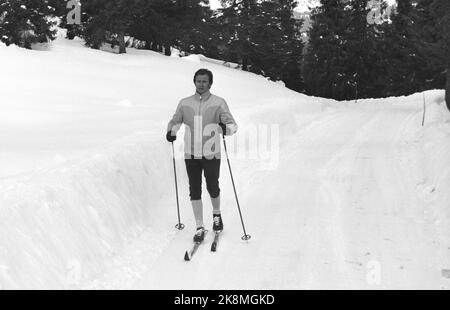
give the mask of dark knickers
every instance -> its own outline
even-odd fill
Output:
[[[215,158],[211,159],[201,158],[203,159],[185,159],[186,167],[189,180],[190,197],[191,201],[194,200],[201,200],[202,192],[202,173],[203,171],[206,180],[207,188],[208,192],[212,198],[217,198],[220,193],[219,183],[220,165],[220,159]]]

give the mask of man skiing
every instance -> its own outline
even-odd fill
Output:
[[[224,99],[210,93],[210,89],[213,83],[213,73],[206,69],[199,69],[194,76],[194,82],[196,89],[195,95],[182,99],[179,103],[175,113],[169,123],[166,138],[168,142],[173,143],[176,139],[176,135],[182,124],[186,125],[185,138],[185,161],[189,182],[190,197],[197,227],[193,242],[203,242],[206,232],[203,221],[202,186],[202,171],[206,180],[207,188],[213,207],[213,231],[218,232],[223,231],[223,222],[221,213],[219,180],[221,151],[220,134],[232,136],[237,131],[238,127]]]

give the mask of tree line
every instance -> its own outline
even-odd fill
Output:
[[[59,26],[67,29],[67,38],[72,39],[76,36],[83,38],[89,47],[99,49],[104,43],[119,47],[119,53],[126,53],[127,46],[161,52],[169,56],[174,47],[187,55],[193,53],[240,64],[241,69],[262,75],[272,80],[284,82],[288,88],[310,95],[341,100],[405,95],[433,88],[447,88],[447,105],[450,109],[450,0],[398,0],[394,11],[381,22],[370,22],[369,17],[377,0],[321,0],[320,5],[310,11],[311,26],[307,33],[302,33],[302,20],[295,18],[293,13],[297,5],[297,0],[221,0],[222,9],[212,11],[207,0],[81,0],[81,24],[68,24],[66,19],[68,11],[66,0],[0,0],[0,40],[6,44],[14,44],[30,49],[33,43],[52,41],[56,34],[54,27],[59,19]],[[385,3],[378,13],[386,9]]]
[[[350,0],[321,0],[322,5],[312,11],[312,20],[313,26],[309,32],[310,38],[304,60],[305,91],[310,94],[341,100],[356,98],[368,98],[406,95],[430,89],[447,89],[447,105],[450,109],[450,0],[397,0],[396,8],[383,23],[371,23],[367,20],[371,12],[370,4],[374,1]],[[380,9],[386,10],[386,5]]]

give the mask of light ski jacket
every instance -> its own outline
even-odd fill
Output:
[[[232,135],[237,132],[238,127],[232,115],[226,102],[223,98],[213,95],[208,91],[202,95],[198,94],[182,99],[178,105],[175,113],[169,123],[167,131],[171,131],[174,137],[183,123],[186,125],[184,140],[185,146],[185,158],[192,158],[192,154],[196,158],[200,158],[204,157],[208,159],[214,158],[220,158],[221,150],[221,146],[220,135],[221,131],[218,125],[221,122],[227,126],[227,135]]]

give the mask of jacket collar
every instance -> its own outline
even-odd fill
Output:
[[[195,98],[200,101],[201,100],[208,100],[211,95],[210,91],[209,90],[207,91],[201,95],[197,92],[195,94]]]

